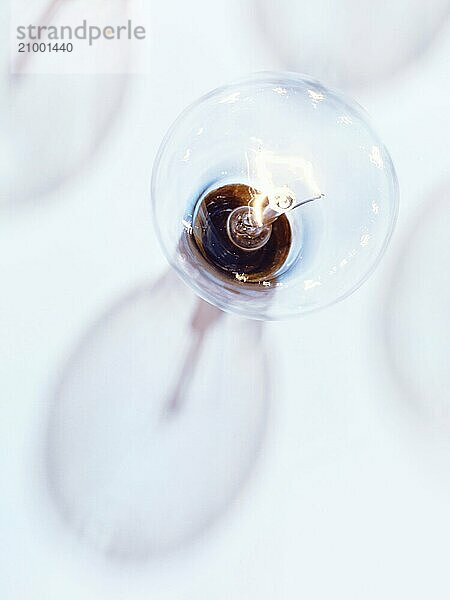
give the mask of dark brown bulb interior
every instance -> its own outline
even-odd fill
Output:
[[[242,250],[232,242],[227,232],[227,221],[230,214],[235,208],[248,205],[256,193],[254,189],[244,184],[235,183],[223,186],[211,191],[201,200],[201,204],[196,208],[193,220],[191,236],[197,248],[209,264],[231,278],[250,283],[259,283],[263,281],[274,280],[279,273],[288,256],[292,241],[291,226],[286,216],[282,215],[273,222],[270,238],[264,246],[256,250]]]

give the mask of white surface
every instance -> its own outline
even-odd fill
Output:
[[[368,91],[359,99],[369,112],[397,167],[401,191],[400,221],[391,248],[374,276],[353,296],[341,304],[298,321],[268,325],[267,335],[276,350],[272,365],[280,374],[264,453],[250,486],[209,535],[168,559],[123,565],[93,553],[68,533],[42,491],[41,450],[52,387],[74,344],[94,319],[118,297],[140,282],[152,279],[165,268],[150,222],[148,185],[153,155],[168,125],[186,104],[211,87],[254,70],[277,67],[266,50],[256,43],[237,1],[218,5],[198,0],[190,3],[152,4],[153,20],[152,77],[134,77],[126,109],[105,145],[78,179],[42,201],[38,209],[22,206],[0,214],[0,402],[0,597],[9,600],[95,599],[232,600],[291,598],[359,600],[449,598],[448,562],[450,533],[450,436],[428,429],[408,409],[386,366],[380,331],[384,301],[402,237],[416,214],[448,170],[449,106],[448,59],[450,44],[448,33],[426,58],[390,85]]]
[[[448,352],[450,340],[450,303],[446,278],[450,260],[449,233],[450,221],[449,186],[445,185],[433,190],[428,201],[424,206],[404,243],[404,247],[391,280],[392,290],[385,306],[385,334],[389,352],[386,357],[411,407],[417,409],[422,417],[449,431],[450,374],[448,360]]]

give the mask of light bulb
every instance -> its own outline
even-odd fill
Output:
[[[358,287],[378,263],[393,230],[398,206],[396,176],[389,154],[369,124],[368,117],[361,107],[320,83],[292,73],[262,73],[245,80],[214,90],[186,109],[170,129],[161,146],[154,166],[152,184],[152,203],[157,232],[168,260],[185,282],[203,298],[222,309],[256,319],[280,319],[306,313],[344,298]]]

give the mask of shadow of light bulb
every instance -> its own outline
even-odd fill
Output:
[[[427,421],[446,429],[450,428],[450,373],[449,366],[450,280],[448,276],[448,267],[450,260],[450,251],[448,242],[450,225],[450,210],[448,201],[450,186],[436,191],[417,216],[405,240],[388,289],[384,311],[384,329],[389,365],[406,401]]]
[[[5,43],[2,54],[3,70],[0,97],[2,111],[0,153],[2,159],[0,169],[0,203],[24,200],[33,201],[56,188],[70,177],[75,176],[92,157],[109,130],[123,102],[127,79],[126,73],[130,59],[127,45],[113,40],[108,43],[108,62],[115,67],[113,72],[105,71],[104,53],[98,51],[98,46],[89,46],[89,42],[72,38],[73,51],[18,52],[19,40],[15,40],[16,26],[31,24],[45,26],[71,27],[73,31],[85,20],[90,24],[101,24],[107,17],[111,23],[126,23],[128,9],[127,0],[117,0],[89,2],[85,0],[48,0],[35,3],[12,4],[18,10],[12,13],[12,43],[10,49]],[[63,39],[52,43],[62,45]],[[24,42],[33,42],[27,38]]]
[[[266,44],[270,46],[284,68],[312,74],[340,87],[352,88],[361,87],[384,79],[397,73],[421,55],[430,45],[440,31],[448,16],[450,6],[448,0],[434,0],[425,3],[420,0],[405,0],[374,2],[367,0],[343,0],[336,2],[321,0],[314,2],[282,0],[276,3],[266,0],[253,0],[256,4],[253,16]]]
[[[122,560],[138,560],[176,550],[208,528],[230,505],[249,475],[259,451],[265,429],[268,404],[268,383],[260,324],[226,315],[195,297],[174,275],[170,274],[156,284],[135,291],[117,305],[95,325],[67,363],[56,392],[49,419],[46,458],[49,490],[65,520],[80,537],[106,555]]]

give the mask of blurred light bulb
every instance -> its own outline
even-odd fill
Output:
[[[271,0],[254,0],[256,10],[251,11],[252,25],[256,24],[262,34],[264,43],[272,49],[284,68],[311,73],[341,87],[353,88],[366,86],[396,74],[426,51],[447,21],[449,13],[449,0],[397,0],[393,2],[374,2],[370,0],[341,0],[335,3],[328,0],[317,0],[313,3],[302,0],[280,0],[276,3]]]
[[[450,224],[450,180],[442,186],[433,190],[423,207],[415,216],[398,254],[387,290],[384,314],[384,329],[387,353],[387,364],[400,386],[405,401],[417,410],[424,420],[443,428],[448,433],[450,426],[450,385],[448,324],[450,320],[450,283],[447,275],[450,258],[448,239]]]
[[[66,523],[86,542],[107,556],[126,561],[135,561],[177,550],[203,534],[230,508],[247,481],[258,458],[266,429],[271,386],[264,341],[260,324],[226,315],[195,297],[172,272],[153,284],[135,290],[116,304],[89,330],[64,367],[49,415],[46,448],[46,469],[49,492]]]
[[[0,82],[0,101],[2,117],[0,121],[0,157],[7,157],[0,165],[0,204],[19,201],[32,201],[52,191],[65,181],[76,175],[93,155],[107,134],[124,100],[130,55],[127,43],[108,42],[107,50],[101,52],[78,40],[72,52],[62,51],[17,52],[17,46],[5,46],[0,57],[3,61],[3,77]],[[44,28],[57,25],[75,28],[85,21],[99,24],[107,19],[111,22],[126,22],[130,9],[127,0],[99,0],[95,2],[84,0],[39,0],[31,3],[17,2],[11,6],[11,24],[17,26],[30,23]]]

